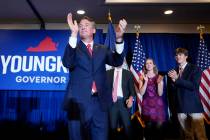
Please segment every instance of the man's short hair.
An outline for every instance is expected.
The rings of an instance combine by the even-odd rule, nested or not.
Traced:
[[[94,20],[91,18],[87,16],[83,16],[80,20],[80,21],[83,20],[87,20],[91,22],[94,29],[95,27],[96,29],[96,24]]]
[[[184,48],[177,48],[175,51],[175,53],[176,55],[181,54],[185,54],[183,55],[188,56],[188,50]]]

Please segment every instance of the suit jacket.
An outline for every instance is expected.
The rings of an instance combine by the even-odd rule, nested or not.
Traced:
[[[133,96],[134,97],[136,95],[135,90],[134,83],[134,79],[132,73],[130,71],[123,69],[122,72],[122,84],[123,98],[125,102],[129,97],[129,96]],[[112,92],[113,87],[114,73],[114,69],[110,69],[112,70],[108,70],[107,72],[107,76],[108,86],[109,84],[108,89],[108,90],[111,94]]]
[[[108,109],[109,103],[112,97],[108,92],[106,92],[107,85],[106,80],[106,73],[105,64],[108,64],[114,66],[118,66],[122,64],[123,62],[124,55],[113,52],[107,47],[103,45],[95,44],[93,46],[93,53],[91,57],[90,55],[87,48],[84,43],[81,41],[77,44],[77,48],[73,48],[68,44],[67,44],[62,61],[64,66],[68,68],[70,73],[69,82],[67,88],[67,92],[64,98],[63,106],[65,110],[69,111],[72,107],[76,109],[81,106],[85,109],[87,107],[91,100],[91,95],[92,85],[93,81],[95,81],[98,93],[99,93],[99,98],[102,110],[103,109],[104,110]]]
[[[174,82],[170,82],[172,83],[171,87],[172,87],[171,91],[174,97],[174,102],[177,113],[199,113],[203,112],[203,108],[199,97],[199,88],[201,73],[200,69],[196,66],[189,63],[188,63],[184,69],[184,70],[181,77],[180,77]],[[176,68],[177,73],[178,72],[178,68]]]

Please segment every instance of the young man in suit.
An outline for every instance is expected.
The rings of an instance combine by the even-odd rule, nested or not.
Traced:
[[[136,94],[135,92],[133,75],[132,74],[131,72],[127,70],[122,68],[122,66],[118,66],[120,67],[114,67],[116,68],[107,71],[107,81],[109,85],[108,88],[109,92],[113,93],[112,94],[112,105],[110,109],[109,110],[109,115],[111,131],[110,135],[113,140],[116,139],[117,133],[117,129],[120,123],[122,124],[124,132],[126,135],[126,139],[130,139],[131,140],[131,122],[130,118],[131,118],[129,110],[132,107],[133,103],[133,99]]]
[[[171,78],[173,90],[176,93],[173,93],[176,112],[178,113],[178,119],[180,124],[183,131],[184,136],[183,134],[185,140],[194,140],[196,136],[196,140],[207,140],[205,132],[203,116],[202,115],[203,109],[199,96],[199,86],[201,74],[201,72],[198,67],[187,62],[188,55],[188,51],[184,48],[177,48],[176,50],[176,54],[175,58],[178,64],[177,68],[170,71],[169,70],[168,76]]]
[[[71,140],[85,139],[98,140],[107,140],[108,130],[108,116],[107,111],[111,101],[111,96],[106,90],[106,75],[105,64],[108,64],[112,66],[118,66],[122,64],[124,56],[123,53],[124,46],[123,39],[123,35],[126,28],[127,22],[123,19],[119,21],[119,24],[116,29],[116,51],[114,52],[110,51],[106,46],[94,43],[93,38],[94,33],[96,32],[95,23],[91,18],[87,17],[83,17],[78,24],[76,20],[73,21],[71,12],[69,13],[67,19],[71,34],[69,41],[66,47],[62,61],[65,67],[69,68],[70,74],[70,78],[67,89],[67,92],[64,98],[64,109],[68,111],[69,117],[70,118],[69,125],[69,134]],[[78,32],[81,40],[77,42],[77,38]],[[81,135],[82,137],[77,136]]]

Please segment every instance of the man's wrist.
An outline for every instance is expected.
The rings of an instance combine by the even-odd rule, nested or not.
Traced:
[[[176,76],[175,79],[175,81],[180,77]]]
[[[76,48],[77,41],[77,37],[70,36],[69,39],[69,44],[72,48]]]
[[[122,38],[118,38],[117,40],[116,38],[116,44],[122,44],[123,43],[123,39]]]
[[[77,34],[77,32],[72,32],[71,35],[73,37],[77,37],[78,32]]]
[[[171,79],[173,80],[171,81],[176,82],[178,78],[178,77],[176,77]]]
[[[132,101],[133,101],[133,96],[129,96],[129,100]]]
[[[116,41],[116,44],[122,44],[124,42],[122,41],[120,42]]]

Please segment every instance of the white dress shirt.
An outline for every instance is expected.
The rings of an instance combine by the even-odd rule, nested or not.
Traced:
[[[181,68],[182,68],[183,71],[186,66],[187,64],[187,62],[183,65],[178,67]]]

